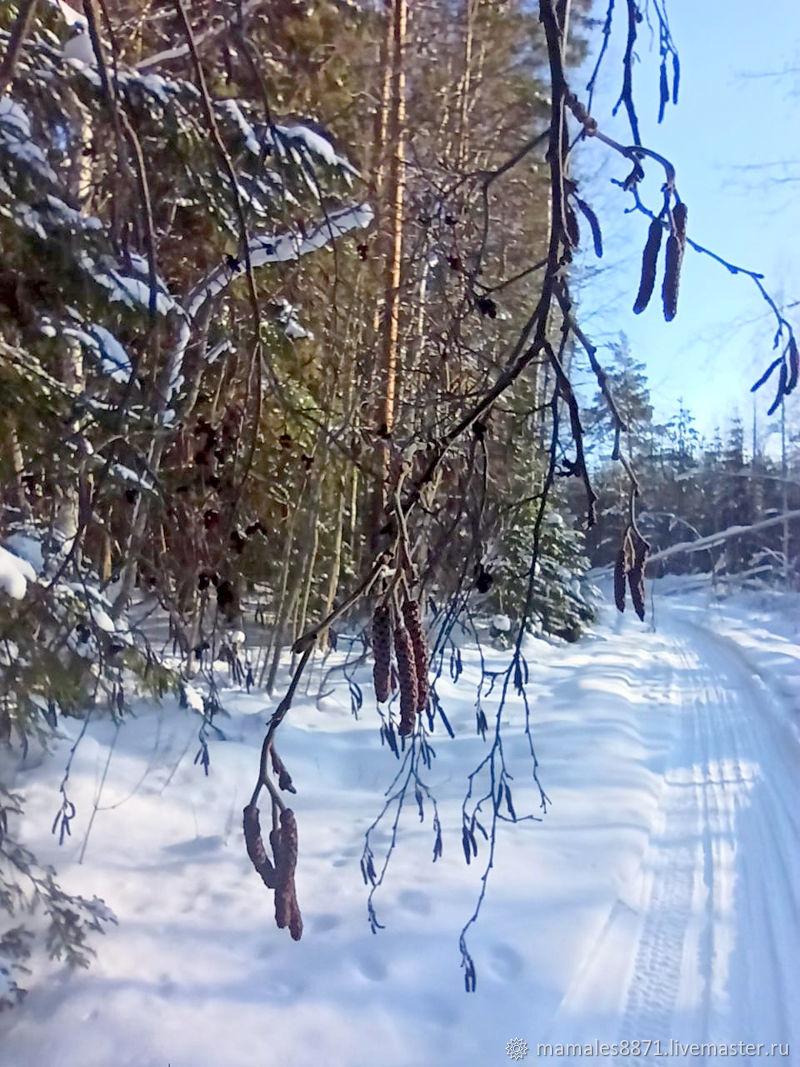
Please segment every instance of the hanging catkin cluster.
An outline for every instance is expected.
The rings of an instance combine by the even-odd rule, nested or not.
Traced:
[[[662,298],[665,321],[671,321],[676,316],[682,262],[686,244],[687,206],[682,202],[678,202],[671,212],[670,233],[667,242],[665,258],[665,269],[662,287]],[[664,226],[660,217],[652,220],[643,252],[640,284],[633,310],[635,314],[640,314],[648,305],[654,290],[658,259]]]
[[[644,574],[650,546],[632,523],[626,529],[621,546],[616,559],[614,574],[614,592],[617,609],[621,612],[625,611],[626,599],[626,584],[630,591],[631,602],[638,617],[643,621],[645,614],[645,595]]]
[[[275,913],[277,926],[281,928],[288,927],[293,940],[300,940],[304,928],[296,895],[295,874],[298,852],[298,840],[296,819],[291,809],[282,809],[279,825],[272,830],[269,836],[273,857],[271,862],[262,839],[258,807],[250,803],[243,810],[243,825],[247,853],[254,867],[266,886],[275,891]]]
[[[421,603],[409,598],[404,601],[400,618],[393,619],[389,606],[380,605],[375,608],[372,623],[372,643],[374,658],[373,674],[376,696],[379,702],[387,702],[395,686],[399,688],[400,702],[400,736],[407,736],[413,732],[417,716],[427,708],[429,689],[429,657],[422,619]],[[394,647],[394,664],[391,655],[392,643]]]

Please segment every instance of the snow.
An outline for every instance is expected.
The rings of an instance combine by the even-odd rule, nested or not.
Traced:
[[[261,147],[255,135],[253,128],[244,116],[238,104],[233,100],[225,100],[216,105],[221,110],[227,112],[239,129],[245,141],[246,147],[251,153],[257,157],[261,155]]]
[[[511,619],[506,615],[498,614],[492,617],[491,624],[496,631],[506,633],[510,631],[512,627]]]
[[[368,227],[375,216],[369,203],[362,202],[327,214],[325,218],[307,230],[290,231],[276,236],[260,236],[249,239],[249,250],[252,267],[257,268],[268,264],[292,261],[325,247],[335,240],[354,229]],[[181,369],[184,354],[191,338],[192,322],[204,304],[224,290],[238,273],[226,261],[213,270],[192,289],[184,304],[184,319],[180,326],[178,342],[170,355],[170,369],[167,402],[170,403],[183,381]],[[291,337],[310,336],[297,319],[290,315],[284,325],[285,332]],[[164,418],[165,423],[175,415],[168,410]]]
[[[325,247],[333,241],[354,229],[368,227],[372,221],[374,214],[369,204],[362,203],[329,213],[326,218],[306,231],[292,231],[276,235],[260,236],[251,238],[249,248],[252,266],[256,268],[269,264],[292,261]],[[229,285],[236,272],[225,262],[216,268],[200,283],[193,290],[186,302],[186,312],[190,318],[195,316],[206,300],[215,296]]]
[[[4,593],[14,599],[20,600],[25,597],[27,590],[27,582],[36,582],[36,574],[33,567],[28,561],[5,548],[0,545],[0,592]]]
[[[79,211],[70,207],[57,197],[47,194],[44,202],[48,211],[59,217],[62,224],[75,232],[83,230],[92,230],[99,231],[103,229],[103,223],[97,218],[90,216],[85,216]]]
[[[297,310],[289,301],[284,298],[276,304],[276,319],[285,336],[292,340],[311,338],[313,335],[302,324],[297,316]]]
[[[229,338],[225,338],[207,351],[205,357],[205,363],[211,366],[224,352],[230,352],[234,350],[234,346],[232,342]]]
[[[96,61],[89,33],[85,23],[77,20],[73,25],[73,32],[64,45],[62,54],[65,60],[90,66],[96,66]]]
[[[113,463],[110,468],[110,473],[115,476],[120,478],[138,489],[151,490],[155,487],[149,477],[145,475],[140,475],[127,466],[120,463]]]
[[[97,340],[101,354],[101,370],[115,381],[126,384],[130,378],[131,370],[131,362],[130,357],[118,340],[104,327],[98,324],[89,324],[89,329]]]
[[[5,548],[18,557],[29,564],[37,576],[41,573],[44,567],[43,553],[41,540],[37,533],[21,531],[17,531],[8,535],[4,541]]]
[[[489,851],[480,837],[478,858],[466,867],[460,847],[460,811],[468,774],[490,745],[474,735],[478,653],[464,644],[461,677],[439,679],[438,691],[456,738],[433,733],[437,759],[421,775],[438,799],[445,851],[434,865],[430,803],[421,823],[413,799],[400,820],[398,847],[374,903],[384,930],[370,934],[359,864],[366,829],[378,813],[399,765],[379,740],[368,662],[355,670],[365,698],[357,720],[350,714],[348,690],[330,677],[317,704],[321,670],[300,691],[278,734],[278,748],[298,790],[292,801],[299,827],[298,895],[307,928],[299,944],[274,927],[271,899],[244,855],[240,813],[252,789],[264,727],[276,701],[222,686],[219,695],[231,717],[216,720],[226,739],[210,739],[210,774],[195,766],[200,693],[189,708],[140,704],[118,732],[110,721],[91,721],[74,757],[68,788],[76,809],[72,835],[60,850],[50,832],[63,765],[84,723],[66,718],[52,759],[17,775],[27,803],[26,843],[55,867],[69,890],[104,897],[120,924],[94,943],[100,955],[91,970],[67,981],[59,968],[33,986],[22,1007],[0,1015],[0,1063],[17,1064],[249,1067],[254,1062],[341,1067],[459,1067],[508,1063],[507,1042],[526,1041],[532,1063],[539,1043],[647,1041],[716,1042],[800,1042],[800,898],[800,832],[795,813],[800,685],[800,596],[752,592],[722,599],[706,585],[669,579],[655,585],[655,630],[609,611],[591,634],[573,645],[526,641],[539,772],[552,804],[541,822],[501,823],[485,902],[467,938],[477,969],[477,991],[464,993],[457,936],[474,909]],[[504,746],[517,814],[538,811],[519,697],[511,696],[503,713]],[[559,1062],[630,1063],[636,1056],[574,1055]],[[501,670],[510,653],[484,647],[487,670]],[[391,827],[382,823],[373,841],[379,866]],[[480,698],[490,724],[498,704],[495,691]],[[96,800],[98,805],[82,865],[77,862]],[[343,662],[340,651],[328,657],[326,668]]]
[[[139,306],[148,309],[150,304],[150,284],[135,277],[122,275],[114,266],[101,267],[92,257],[85,253],[81,253],[78,260],[82,268],[93,277],[96,282],[109,290],[111,302],[121,302],[130,307]],[[156,287],[156,310],[163,315],[175,309],[176,305],[163,283],[159,281]]]
[[[303,150],[320,158],[329,166],[341,168],[354,176],[359,176],[359,172],[351,165],[347,159],[336,152],[331,141],[322,132],[312,129],[309,125],[296,123],[291,125],[276,125],[273,129],[286,141],[295,146],[302,146]]]
[[[8,96],[0,97],[0,122],[14,130],[21,139],[31,138],[31,130],[30,121],[23,107]]]
[[[76,25],[85,26],[85,18],[68,3],[64,0],[48,0],[48,3],[59,10],[61,15],[68,26],[72,27]]]
[[[183,687],[184,696],[187,707],[194,711],[204,714],[204,704],[203,697],[197,689],[189,683],[185,683]]]
[[[32,139],[30,120],[23,106],[6,95],[0,99],[0,148],[17,162],[31,168],[44,181],[56,184],[56,175],[48,164],[44,154],[39,146]],[[29,216],[37,213],[28,211]]]

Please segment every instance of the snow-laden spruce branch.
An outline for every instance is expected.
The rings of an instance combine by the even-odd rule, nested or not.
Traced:
[[[373,211],[369,203],[363,202],[330,213],[308,230],[294,229],[275,235],[259,235],[248,239],[249,262],[253,269],[268,265],[292,262],[323,248],[355,229],[368,227],[373,219]],[[231,283],[242,275],[242,268],[238,261],[227,258],[195,285],[185,299],[178,341],[169,358],[168,390],[167,403],[181,386],[183,378],[181,370],[185,354],[191,338],[193,326],[200,312],[207,302],[222,293]]]

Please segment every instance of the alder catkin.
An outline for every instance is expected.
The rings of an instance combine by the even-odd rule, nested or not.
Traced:
[[[662,290],[663,305],[665,322],[673,321],[677,312],[677,306],[683,249],[677,237],[670,235],[667,242],[664,280]]]
[[[416,718],[418,695],[418,689],[414,658],[414,652],[410,636],[404,625],[396,625],[394,633],[394,643],[400,691],[400,717],[399,734],[404,737],[413,732]]]
[[[279,833],[273,832],[271,839],[277,848],[275,859],[276,870],[275,899],[275,913],[277,927],[283,928],[289,925],[296,902],[294,878],[298,852],[297,826],[293,810],[286,808],[281,812]]]
[[[575,213],[569,205],[565,205],[564,213],[566,229],[569,242],[573,248],[578,248],[580,241],[580,232],[577,219]]]
[[[688,211],[685,204],[681,202],[676,205],[672,212],[673,232],[667,240],[665,271],[662,292],[665,321],[672,321],[677,313],[677,308],[681,268],[686,242],[686,228]]]
[[[382,703],[388,701],[391,693],[391,620],[388,606],[377,606],[374,611],[372,623],[372,644],[374,659],[373,677],[376,696],[377,700]]]
[[[789,363],[789,369],[788,378],[785,389],[785,395],[789,395],[794,390],[797,385],[800,371],[800,358],[798,354],[798,348],[794,337],[791,337],[787,347],[787,352]]]
[[[646,309],[652,295],[655,283],[658,256],[660,248],[663,228],[661,223],[658,219],[654,219],[649,226],[648,235],[642,257],[642,266],[639,290],[636,299],[633,309],[634,313],[639,314]]]
[[[256,871],[262,879],[267,887],[271,889],[275,887],[275,871],[267,855],[261,834],[258,808],[252,804],[248,804],[243,810],[243,825],[246,848],[249,857]]]
[[[673,210],[673,220],[675,236],[685,250],[687,224],[688,210],[685,203],[679,202]]]
[[[624,612],[626,600],[626,584],[625,553],[623,548],[621,547],[618,552],[615,563],[614,574],[614,594],[616,606],[619,612]]]
[[[410,637],[412,646],[417,686],[416,712],[423,713],[427,706],[429,691],[429,663],[428,650],[423,627],[421,606],[418,601],[408,600],[403,605],[403,616],[405,625]]]
[[[633,538],[634,558],[628,574],[628,579],[631,596],[631,600],[637,615],[643,622],[645,615],[645,584],[644,580],[646,564],[650,546],[638,533],[634,531]]]

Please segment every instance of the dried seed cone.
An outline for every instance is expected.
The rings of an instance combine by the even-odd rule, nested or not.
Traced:
[[[406,736],[413,732],[417,712],[418,686],[415,667],[413,646],[408,630],[403,625],[398,625],[394,632],[394,641],[400,691],[400,712],[401,716],[399,730],[400,736]]]
[[[672,321],[677,313],[677,309],[680,275],[684,247],[679,238],[671,234],[667,241],[665,271],[662,292],[664,315],[666,322]]]
[[[429,691],[429,663],[428,650],[423,628],[421,606],[418,601],[409,600],[404,603],[403,612],[404,623],[409,634],[412,644],[417,685],[417,698],[416,711],[420,713],[424,712],[427,706]]]
[[[643,252],[641,276],[639,289],[633,309],[634,313],[639,314],[646,309],[652,295],[655,283],[657,263],[662,237],[663,228],[659,220],[654,219],[649,226],[648,235]]]
[[[372,643],[374,659],[373,676],[376,697],[379,702],[388,702],[391,692],[391,621],[388,607],[378,605],[374,612],[372,623]]]
[[[620,612],[624,612],[626,600],[626,582],[625,553],[623,548],[620,548],[615,562],[614,577],[614,594],[616,607]]]
[[[275,871],[267,855],[261,834],[258,807],[249,803],[243,810],[243,827],[247,853],[256,871],[260,876],[268,888],[275,888]]]

